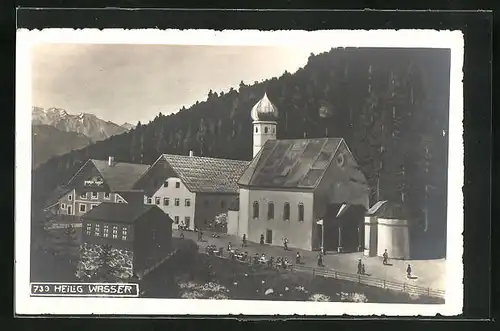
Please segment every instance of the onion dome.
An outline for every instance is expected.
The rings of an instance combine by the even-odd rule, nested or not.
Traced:
[[[266,92],[262,99],[257,102],[254,106],[251,111],[251,118],[255,121],[267,121],[265,120],[274,121],[278,116],[278,112],[277,108],[269,99]]]

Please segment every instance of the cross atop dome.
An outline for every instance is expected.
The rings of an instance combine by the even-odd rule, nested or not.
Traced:
[[[278,116],[278,110],[276,106],[270,101],[266,92],[263,97],[255,104],[251,111],[251,118],[255,121],[275,121]]]

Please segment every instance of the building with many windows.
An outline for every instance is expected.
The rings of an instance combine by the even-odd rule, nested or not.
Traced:
[[[191,230],[208,227],[217,215],[221,213],[227,213],[229,205],[238,195],[238,189],[237,180],[248,165],[248,161],[243,161],[193,156],[192,152],[188,155],[176,155],[162,154],[142,177],[135,184],[133,188],[144,191],[144,203],[148,205],[154,204],[158,206],[174,220],[173,228],[184,227]]]
[[[138,190],[133,190],[132,187],[137,180],[149,167],[148,165],[119,162],[115,162],[114,158],[110,156],[109,161],[89,159],[77,172],[65,186],[57,191],[46,208],[57,215],[71,216],[76,219],[80,217],[104,202],[119,203],[125,203],[142,201],[143,193]]]
[[[141,275],[144,271],[152,267],[171,253],[172,221],[161,209],[154,205],[102,203],[98,206],[82,216],[82,239],[85,247],[89,249],[94,245],[108,245],[127,258],[132,266],[131,274]]]

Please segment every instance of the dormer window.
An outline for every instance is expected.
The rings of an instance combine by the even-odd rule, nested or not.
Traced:
[[[176,188],[180,188],[180,182],[176,182],[175,186]]]
[[[91,192],[91,199],[98,199],[98,192]]]
[[[87,199],[87,192],[84,192],[80,194],[80,198],[83,199]]]
[[[168,187],[168,180],[165,180],[164,185],[163,183],[163,187],[166,187],[164,188]]]

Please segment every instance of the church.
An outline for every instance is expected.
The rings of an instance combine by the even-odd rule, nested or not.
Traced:
[[[282,245],[284,237],[288,240],[288,247],[307,250],[317,250],[322,249],[346,252],[351,251],[364,251],[364,216],[369,207],[369,189],[365,176],[360,170],[344,138],[321,138],[276,140],[277,130],[278,110],[265,93],[261,100],[256,103],[251,112],[253,123],[253,159],[238,180],[239,196],[230,209],[228,231],[241,238],[244,234],[249,241],[259,242],[263,239],[264,243],[272,245]]]

